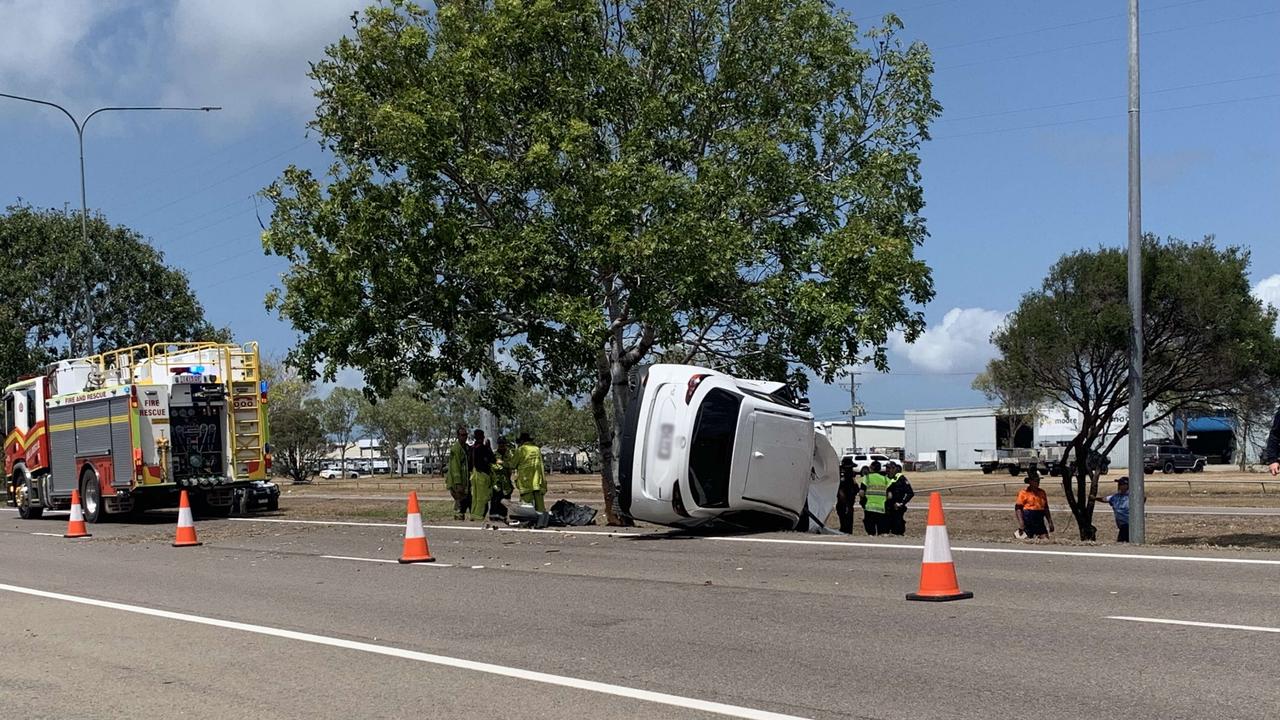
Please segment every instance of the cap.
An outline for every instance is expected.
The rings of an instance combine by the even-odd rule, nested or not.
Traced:
[[[1117,483],[1129,483],[1129,478],[1126,476],[1121,476],[1114,481]]]

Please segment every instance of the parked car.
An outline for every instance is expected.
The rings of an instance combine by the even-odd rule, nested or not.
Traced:
[[[1170,444],[1144,445],[1144,472],[1149,474],[1154,472],[1158,467],[1165,473],[1202,472],[1207,461],[1207,457],[1194,454],[1186,447]]]
[[[619,472],[620,504],[623,512],[635,519],[678,527],[693,527],[721,523],[762,528],[796,528],[817,530],[834,505],[840,460],[825,436],[815,433],[812,414],[790,399],[795,397],[787,384],[738,379],[713,370],[689,365],[656,364],[640,371],[623,424]]]
[[[236,489],[232,506],[243,514],[247,514],[253,510],[264,509],[268,511],[278,510],[279,506],[280,488],[275,482],[258,480],[252,482],[246,487]]]
[[[882,469],[893,459],[885,455],[877,453],[848,453],[844,456],[853,458],[853,468],[855,473],[860,472],[863,467],[868,467],[873,462],[879,462]]]
[[[318,475],[324,479],[340,479],[344,477],[342,469],[337,467],[333,468],[324,468]],[[361,475],[354,469],[348,469],[345,474],[345,478],[353,479],[357,478]]]

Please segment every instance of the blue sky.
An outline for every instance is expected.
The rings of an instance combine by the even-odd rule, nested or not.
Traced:
[[[929,43],[936,59],[935,91],[945,110],[922,154],[930,238],[920,252],[933,268],[938,297],[925,310],[931,328],[916,346],[892,343],[890,375],[862,374],[860,396],[872,418],[900,416],[903,409],[967,405],[982,402],[968,385],[990,356],[990,331],[1061,254],[1079,248],[1123,244],[1126,230],[1126,33],[1124,0],[922,0],[843,2],[837,3],[867,24],[892,10],[904,18],[908,37]],[[258,214],[266,221],[271,210],[253,197],[289,163],[321,169],[326,160],[304,130],[313,108],[306,65],[345,30],[358,3],[325,1],[127,2],[0,0],[0,92],[33,95],[64,104],[78,116],[105,103],[224,105],[220,113],[135,113],[97,116],[86,133],[88,203],[112,220],[140,230],[185,270],[214,324],[229,324],[240,338],[258,338],[270,354],[282,355],[294,340],[291,329],[264,311],[263,296],[285,265],[261,254]],[[1212,232],[1220,242],[1252,249],[1256,292],[1280,305],[1280,45],[1280,6],[1273,0],[1143,0],[1143,81],[1144,227],[1157,234],[1196,238]],[[79,201],[75,133],[65,116],[38,106],[0,99],[0,199],[76,209]],[[810,390],[816,415],[834,419],[848,405],[848,392],[818,385]]]

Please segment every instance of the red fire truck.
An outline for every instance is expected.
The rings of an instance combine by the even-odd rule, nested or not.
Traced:
[[[73,489],[78,489],[86,519],[93,523],[149,508],[177,506],[179,489],[188,490],[196,510],[212,516],[230,513],[236,488],[267,478],[271,460],[266,413],[267,387],[261,378],[257,343],[238,345],[201,342],[142,345],[55,363],[42,373],[7,386],[3,396],[5,486],[7,504],[16,506],[22,518],[40,518],[45,510],[69,510]]]

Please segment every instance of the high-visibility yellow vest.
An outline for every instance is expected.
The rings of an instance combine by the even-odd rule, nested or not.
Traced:
[[[887,492],[891,480],[880,474],[871,473],[866,478],[865,482],[867,503],[865,508],[866,512],[885,513]]]

